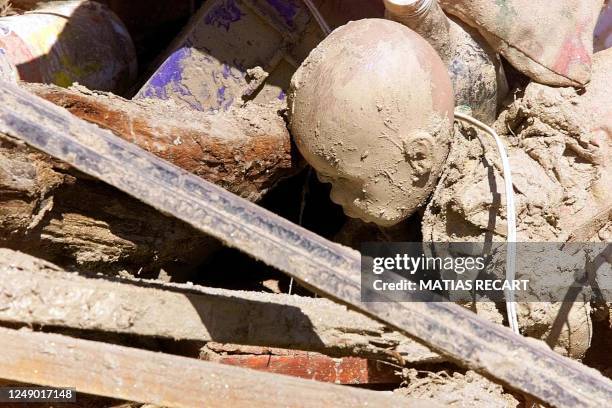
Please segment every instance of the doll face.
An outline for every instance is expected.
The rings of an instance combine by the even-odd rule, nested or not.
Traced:
[[[320,181],[332,184],[330,197],[333,202],[342,206],[346,215],[384,226],[393,225],[404,219],[417,209],[430,192],[435,157],[434,144],[435,137],[424,131],[415,131],[408,135],[402,136],[386,134],[374,135],[368,133],[354,134],[341,144],[354,147],[343,150],[341,145],[331,145],[328,149],[318,150],[319,155],[311,155],[311,161]],[[303,146],[305,151],[313,146]]]
[[[314,50],[293,77],[289,98],[291,131],[297,146],[304,157],[316,171],[320,181],[332,183],[331,199],[342,206],[348,216],[385,226],[396,224],[409,216],[424,203],[436,184],[449,148],[453,107],[452,88],[445,67],[431,46],[410,30],[394,22],[372,19],[350,23],[336,30]]]

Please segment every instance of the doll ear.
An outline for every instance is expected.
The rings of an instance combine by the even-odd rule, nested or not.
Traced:
[[[420,131],[415,133],[410,134],[403,142],[404,155],[407,162],[409,163],[413,170],[414,179],[420,179],[427,175],[431,172],[433,164],[433,139],[429,133]]]

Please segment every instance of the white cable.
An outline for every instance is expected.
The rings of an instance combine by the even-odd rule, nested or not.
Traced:
[[[311,13],[323,32],[327,37],[331,33],[331,29],[321,14],[318,9],[311,0],[303,0],[303,1]]]
[[[507,221],[507,239],[506,270],[506,280],[510,281],[515,279],[516,258],[516,213],[510,163],[506,151],[502,142],[495,130],[481,122],[465,114],[455,111],[455,117],[459,119],[467,122],[489,134],[494,138],[501,158],[505,185]],[[510,327],[516,334],[519,334],[518,320],[513,290],[505,290],[507,314]]]

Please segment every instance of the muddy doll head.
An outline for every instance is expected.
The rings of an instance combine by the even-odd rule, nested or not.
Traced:
[[[336,30],[313,51],[294,75],[289,95],[290,127],[299,151],[316,171],[320,181],[332,183],[331,200],[341,205],[348,216],[384,226],[396,224],[409,216],[424,203],[436,185],[449,149],[453,117],[453,100],[452,87],[445,66],[431,46],[411,30],[397,23],[380,19],[368,19],[350,23]]]

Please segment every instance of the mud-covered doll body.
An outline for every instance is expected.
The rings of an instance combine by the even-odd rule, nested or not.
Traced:
[[[342,206],[348,216],[384,226],[397,224],[423,205],[437,183],[444,162],[448,154],[452,129],[454,103],[451,83],[445,67],[433,48],[413,31],[397,23],[380,19],[367,19],[350,23],[336,30],[313,51],[294,75],[289,95],[290,127],[300,152],[316,171],[321,181],[332,183],[331,199]]]
[[[612,48],[594,54],[591,82],[584,88],[556,87],[531,82],[520,96],[499,115],[495,128],[507,147],[511,166],[517,214],[517,241],[522,242],[573,242],[597,255],[596,246],[582,244],[588,242],[610,243],[612,236],[612,168],[610,161],[612,150],[612,94],[609,89],[612,78]],[[505,241],[507,233],[503,181],[499,159],[489,152],[495,152],[494,141],[485,137],[474,138],[467,132],[457,132],[442,178],[424,214],[422,225],[423,242],[444,242],[462,240],[469,242]],[[591,321],[591,299],[574,298],[574,294],[560,302],[531,302],[518,304],[519,325],[523,334],[543,339],[560,352],[576,358],[583,358],[591,343],[593,325]],[[557,261],[561,255],[534,245],[534,255],[522,255],[517,266],[518,273],[524,276],[541,277],[543,262],[536,261],[536,256]],[[606,300],[610,299],[609,261],[592,271],[593,286]],[[531,286],[540,285],[542,291],[548,290],[554,282],[577,280],[575,269],[559,267],[557,273],[532,281]],[[592,262],[581,249],[575,253],[577,266]]]

